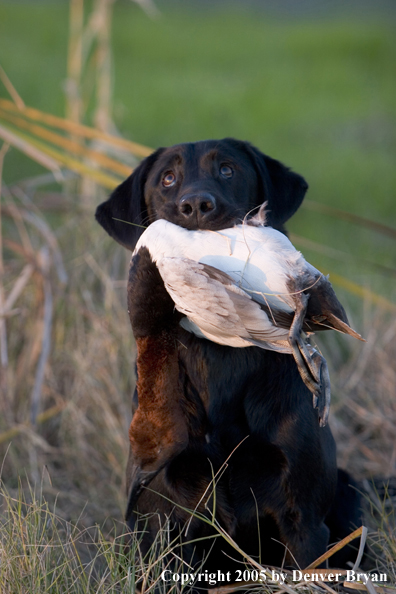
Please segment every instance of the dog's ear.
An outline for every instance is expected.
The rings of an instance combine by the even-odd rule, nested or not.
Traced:
[[[160,154],[164,149],[161,148],[143,160],[130,176],[113,191],[108,200],[99,205],[96,210],[95,216],[97,221],[107,232],[114,239],[129,250],[133,250],[138,239],[144,230],[142,223],[146,221],[147,217],[147,206],[145,201],[144,190],[145,184],[150,170]]]
[[[296,212],[302,201],[308,188],[308,184],[302,176],[293,172],[287,167],[280,162],[262,153],[257,149],[251,145],[247,144],[247,150],[253,162],[258,176],[259,184],[259,188],[257,200],[257,206],[261,204],[265,201],[268,201],[268,221],[271,226],[281,228],[286,221]]]

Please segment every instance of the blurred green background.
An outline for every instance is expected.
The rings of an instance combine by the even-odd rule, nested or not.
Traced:
[[[338,10],[331,10],[332,3],[301,3],[300,9],[283,0],[274,10],[275,2],[157,2],[158,14],[151,18],[134,2],[118,0],[114,5],[112,36],[113,58],[113,117],[119,131],[126,137],[155,148],[185,141],[231,136],[250,141],[266,153],[280,160],[305,176],[310,186],[308,199],[396,227],[394,189],[396,185],[396,43],[395,26],[396,12],[386,3],[337,4]],[[69,5],[67,1],[4,1],[0,2],[0,46],[1,64],[26,103],[50,113],[64,115]],[[396,255],[394,238],[316,211],[308,202],[289,223],[289,230],[321,245],[299,245],[309,259],[329,272],[337,271],[395,301]],[[6,182],[19,180],[36,172],[39,167],[13,150],[7,157],[4,175]]]

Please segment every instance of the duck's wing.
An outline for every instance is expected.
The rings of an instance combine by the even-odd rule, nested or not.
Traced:
[[[229,296],[237,307],[238,310],[251,302],[255,303],[268,317],[274,326],[279,326],[280,328],[289,330],[294,317],[294,312],[289,312],[272,306],[269,302],[263,303],[256,300],[254,292],[250,293],[240,287],[230,275],[210,265],[200,263],[203,268],[204,273],[211,279],[220,283],[224,286],[225,290],[229,292]],[[252,310],[257,311],[257,308],[252,308]],[[240,298],[236,297],[238,294]],[[245,302],[247,298],[249,301]]]
[[[230,276],[214,267],[185,258],[163,258],[157,261],[157,265],[166,288],[173,300],[178,311],[186,315],[191,324],[189,328],[193,331],[197,328],[200,334],[217,343],[235,347],[254,345],[267,349],[290,353],[291,349],[287,341],[290,324],[285,328],[284,312],[272,309],[268,314],[244,291],[238,287]]]

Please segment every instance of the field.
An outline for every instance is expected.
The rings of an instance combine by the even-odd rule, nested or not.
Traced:
[[[310,186],[306,202],[287,227],[295,244],[313,264],[328,273],[354,327],[368,340],[364,345],[334,334],[319,342],[331,368],[332,390],[331,425],[338,444],[340,466],[349,469],[370,493],[376,510],[367,505],[367,520],[374,549],[368,564],[388,572],[390,581],[396,581],[396,538],[391,488],[386,496],[380,484],[396,475],[396,253],[395,160],[396,154],[395,81],[396,47],[393,21],[380,13],[297,19],[268,16],[264,9],[244,8],[241,4],[222,2],[204,10],[196,3],[159,2],[160,14],[150,17],[134,3],[120,0],[114,3],[110,46],[111,60],[107,89],[108,131],[153,148],[185,141],[232,136],[249,141],[305,176]],[[134,386],[134,345],[126,309],[125,292],[129,254],[113,243],[93,221],[93,212],[109,191],[87,179],[70,178],[60,184],[44,168],[13,147],[0,152],[2,176],[0,254],[0,305],[5,303],[19,283],[19,293],[1,325],[0,342],[0,460],[4,492],[0,533],[1,544],[0,585],[1,592],[134,592],[135,574],[120,582],[115,534],[123,534],[124,484],[131,396]],[[67,66],[69,35],[69,3],[65,1],[0,1],[0,64],[25,104],[51,114],[65,117],[65,91],[71,87]],[[95,69],[96,54],[92,50],[81,85],[82,122],[91,126],[97,113],[95,90],[102,80]],[[100,2],[85,2],[85,23]],[[1,86],[0,97],[9,98],[6,88]],[[64,567],[61,578],[53,566]],[[127,164],[137,163],[129,154]]]

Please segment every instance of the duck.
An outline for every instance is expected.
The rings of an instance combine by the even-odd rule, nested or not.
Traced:
[[[284,234],[266,224],[266,202],[256,215],[230,228],[218,230],[189,230],[162,219],[154,221],[142,234],[133,253],[132,258],[144,247],[148,250],[177,309],[183,315],[179,325],[196,336],[233,348],[257,347],[293,356],[302,380],[313,395],[313,406],[318,409],[319,426],[327,425],[331,398],[330,381],[327,363],[324,357],[310,342],[309,337],[316,332],[331,329],[364,340],[350,325],[345,311],[338,299],[329,279],[307,261]]]

